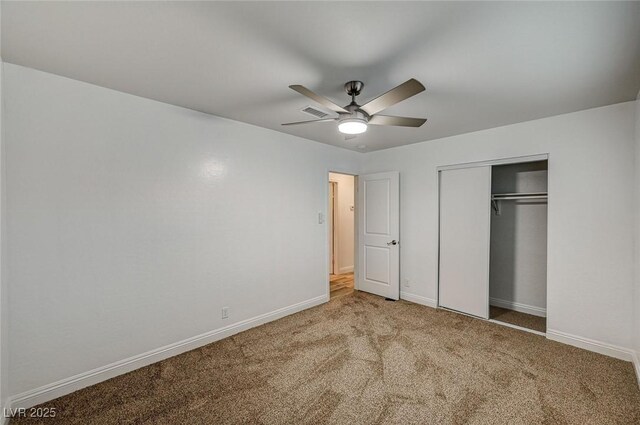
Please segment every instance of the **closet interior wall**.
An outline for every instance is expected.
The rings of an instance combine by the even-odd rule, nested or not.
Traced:
[[[490,267],[490,304],[538,316],[546,317],[547,279],[547,200],[513,200],[499,202],[499,215],[492,211],[491,222]],[[547,161],[531,162],[496,166],[492,166],[492,194],[547,192]]]

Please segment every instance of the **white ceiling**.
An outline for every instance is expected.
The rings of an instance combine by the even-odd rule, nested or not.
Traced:
[[[431,2],[427,3],[367,2],[238,2],[234,3],[148,2],[2,2],[2,58],[7,61],[157,100],[356,150],[363,144],[371,151],[631,100],[640,90],[640,2],[588,2],[566,3],[536,2]],[[299,110],[314,103],[288,88],[291,83],[303,85],[344,105],[350,102],[342,87],[347,80],[360,79],[365,85],[360,101],[374,97],[410,78],[418,78],[428,90],[384,112],[389,115],[426,116],[430,120],[421,128],[370,127],[368,133],[346,142],[333,123],[282,128],[280,123],[312,119]]]

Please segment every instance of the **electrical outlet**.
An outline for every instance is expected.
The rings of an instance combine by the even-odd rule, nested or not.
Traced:
[[[228,307],[223,307],[222,310],[222,319],[226,319],[230,316],[229,315]]]
[[[410,280],[408,279],[404,279],[404,286],[406,287],[410,287]]]

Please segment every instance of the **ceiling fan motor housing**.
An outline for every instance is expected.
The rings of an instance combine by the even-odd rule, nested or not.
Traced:
[[[338,121],[342,121],[346,119],[353,119],[360,120],[366,123],[369,119],[369,115],[363,111],[358,108],[358,105],[349,105],[344,108],[351,112],[347,114],[340,113]]]
[[[345,84],[345,89],[348,94],[352,96],[352,103],[344,107],[349,113],[339,113],[338,124],[338,128],[341,133],[350,134],[359,134],[366,131],[368,122],[370,117],[367,113],[361,110],[359,105],[355,102],[355,98],[360,92],[363,86],[363,83],[359,81],[351,81]]]

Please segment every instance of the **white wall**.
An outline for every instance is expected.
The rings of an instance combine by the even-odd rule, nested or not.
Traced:
[[[633,256],[633,232],[628,231],[634,227],[633,197],[628,195],[634,190],[634,125],[635,101],[599,108],[370,153],[366,155],[365,172],[397,170],[401,173],[401,235],[402,245],[401,280],[410,279],[411,286],[402,288],[403,293],[435,300],[437,287],[438,211],[436,166],[545,153],[549,153],[548,258],[548,329],[627,348],[631,347]]]
[[[635,252],[635,303],[634,307],[635,317],[634,324],[635,328],[634,336],[635,340],[636,362],[636,371],[640,385],[640,92],[636,101],[635,116],[635,162],[636,166],[635,171],[635,198],[636,202],[635,209],[635,233],[636,237]]]
[[[0,54],[0,189],[0,294],[0,410],[7,406],[8,388],[8,346],[7,342],[8,334],[8,317],[7,290],[6,286],[4,258],[5,251],[4,247],[5,241],[4,235],[5,219],[5,203],[4,198],[5,194],[4,185],[5,181],[4,174],[5,170],[4,163],[4,138],[3,134],[4,128],[2,124],[3,117],[4,93],[3,88],[4,70],[4,63]],[[1,10],[2,2],[0,2],[0,23],[1,21]],[[0,45],[2,44],[0,39]]]
[[[5,161],[5,142],[3,121],[4,111],[4,69],[5,65],[0,57],[0,189],[0,299],[0,409],[6,407],[9,394],[8,383],[9,362],[8,343],[9,323],[8,292],[5,263],[6,247],[6,207],[5,174],[6,170]]]
[[[8,385],[13,395],[219,328],[309,300],[324,301],[327,296],[326,224],[318,225],[318,212],[327,210],[327,173],[331,168],[358,173],[360,154],[264,129],[149,100],[6,63],[4,76],[8,263],[11,327],[9,336],[11,368]],[[221,307],[229,306],[230,319],[221,320]]]
[[[499,201],[500,215],[495,214],[492,210],[491,221],[490,276],[490,294],[492,304],[538,315],[544,315],[546,308],[547,246],[547,202],[519,201]],[[547,175],[546,164],[539,162],[496,166],[492,167],[492,193],[547,192]]]
[[[336,211],[337,215],[335,224],[337,227],[336,231],[337,235],[336,241],[337,265],[338,273],[343,273],[352,272],[354,265],[354,208],[355,203],[354,192],[354,176],[335,173],[329,173],[329,180],[337,183]]]

